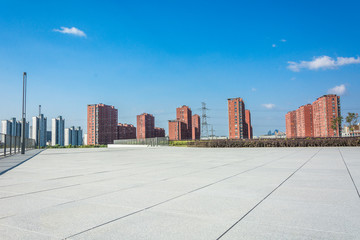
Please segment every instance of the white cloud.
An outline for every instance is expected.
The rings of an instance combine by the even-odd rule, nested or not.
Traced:
[[[321,69],[334,69],[340,66],[352,64],[360,64],[360,59],[358,56],[357,58],[351,57],[348,58],[344,57],[338,57],[334,59],[328,56],[322,56],[318,57],[314,57],[312,61],[300,61],[299,63],[291,61],[288,62],[288,67],[291,71],[298,72],[302,69],[316,70]]]
[[[252,89],[250,90],[254,92],[258,90],[256,88],[252,88]]]
[[[345,94],[346,92],[346,86],[344,84],[340,84],[342,85],[336,86],[328,90],[328,93],[331,94],[335,94],[340,96]]]
[[[269,103],[265,104],[262,104],[262,106],[268,109],[272,109],[275,108],[275,104]]]
[[[75,35],[81,37],[86,37],[86,34],[81,30],[74,27],[69,28],[65,27],[60,27],[60,29],[55,29],[52,31],[59,32],[64,34],[68,34]]]
[[[276,46],[276,44],[272,44],[272,47],[275,48]]]
[[[282,42],[286,42],[288,40],[284,39],[279,40]]]
[[[292,77],[291,80],[294,81],[296,80],[296,77]]]

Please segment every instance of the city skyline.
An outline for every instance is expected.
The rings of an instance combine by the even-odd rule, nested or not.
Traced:
[[[156,116],[158,126],[167,129],[168,119],[172,118],[174,108],[184,104],[192,107],[195,114],[200,112],[201,102],[206,102],[210,109],[208,122],[213,125],[217,135],[228,136],[227,99],[238,97],[244,98],[251,113],[254,137],[275,129],[285,131],[285,114],[325,94],[336,93],[341,96],[343,115],[349,112],[360,112],[359,101],[360,79],[360,47],[357,42],[360,34],[356,29],[358,1],[351,1],[341,4],[330,2],[326,4],[305,2],[297,5],[284,2],[268,3],[262,0],[259,4],[227,2],[221,4],[215,3],[188,2],[153,4],[145,2],[136,3],[123,3],[113,2],[109,5],[77,2],[45,3],[38,5],[24,2],[3,2],[0,6],[0,26],[3,30],[0,34],[0,80],[3,91],[2,98],[7,104],[1,107],[0,119],[21,118],[21,98],[22,72],[28,72],[28,103],[27,120],[37,115],[39,103],[49,120],[61,114],[67,121],[67,126],[81,126],[86,132],[86,104],[101,102],[117,106],[119,113],[119,121],[136,125],[136,115],[142,112],[149,112]],[[63,14],[52,14],[55,9]],[[96,8],[97,19],[92,17]]]

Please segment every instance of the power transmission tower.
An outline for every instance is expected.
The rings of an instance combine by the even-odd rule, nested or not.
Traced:
[[[207,116],[206,111],[209,110],[206,106],[206,103],[204,102],[202,102],[202,106],[201,111],[202,109],[201,127],[201,136],[204,137],[209,137],[208,126],[209,124],[207,122]]]

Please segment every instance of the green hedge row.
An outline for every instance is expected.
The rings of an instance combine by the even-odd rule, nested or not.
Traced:
[[[349,146],[360,146],[360,137],[348,137],[344,138],[318,138],[286,139],[257,139],[231,140],[227,139],[221,140],[206,140],[186,142],[188,147],[210,147],[214,148],[219,147],[223,148],[240,147],[326,147]]]

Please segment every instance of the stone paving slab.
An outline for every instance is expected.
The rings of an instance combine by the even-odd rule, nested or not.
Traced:
[[[357,192],[360,181],[360,148],[262,148],[222,149],[158,147],[153,148],[83,149],[51,149],[44,151],[22,164],[0,176],[0,225],[1,239],[265,239],[356,239],[360,234],[360,197]]]
[[[21,164],[30,158],[36,155],[42,151],[43,150],[36,149],[32,149],[34,150],[28,150],[23,154],[18,153],[4,157],[2,156],[0,159],[0,175],[4,174],[5,173],[9,170]]]

